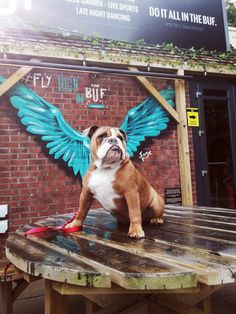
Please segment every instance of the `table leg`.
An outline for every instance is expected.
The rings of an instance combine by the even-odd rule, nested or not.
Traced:
[[[211,298],[212,297],[208,296],[203,300],[203,304],[204,312],[206,314],[211,314]]]
[[[52,288],[52,282],[48,280],[45,280],[45,295],[44,304],[45,314],[56,314],[55,311],[55,292]]]
[[[12,282],[10,281],[8,282],[0,282],[0,297],[1,301],[0,306],[0,313],[3,314],[12,314],[13,297],[12,296]]]
[[[47,314],[67,314],[67,296],[62,295],[55,291],[52,287],[53,282],[49,280],[45,280],[45,296],[44,313]]]
[[[56,292],[56,307],[57,309],[56,314],[67,314],[67,296],[63,295],[60,294]]]
[[[86,304],[86,314],[93,314],[93,302],[90,300],[86,298],[85,300]]]

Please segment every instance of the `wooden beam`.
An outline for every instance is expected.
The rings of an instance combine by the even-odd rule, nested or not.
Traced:
[[[202,285],[203,284],[199,285],[200,290],[198,293],[194,293],[186,295],[185,293],[184,296],[181,292],[181,294],[176,294],[176,299],[181,302],[185,303],[189,305],[195,305],[199,303],[205,299],[209,297],[215,292],[223,287],[223,285],[210,286]]]
[[[32,67],[27,66],[23,66],[25,67],[22,67],[15,72],[5,81],[0,85],[0,97],[12,87],[18,82],[27,74],[32,70]]]
[[[142,76],[137,76],[136,78],[151,95],[158,101],[161,105],[170,115],[175,121],[179,123],[180,120],[178,112],[173,108],[171,107],[164,97],[161,96],[161,95],[156,89],[149,81],[148,79]],[[134,71],[138,71],[139,70],[135,67],[129,67],[129,69]]]
[[[0,300],[1,298],[0,307],[0,313],[3,314],[11,314],[13,313],[12,308],[12,304],[13,300],[12,295],[12,281],[7,282],[7,281],[3,282],[0,282]]]
[[[175,297],[168,297],[164,295],[157,295],[155,296],[151,296],[151,300],[162,306],[163,306],[168,309],[180,314],[186,313],[191,314],[206,314],[203,310],[199,309],[196,307],[185,304],[178,301],[173,298]]]
[[[14,287],[12,294],[13,296],[13,301],[15,301],[27,287],[28,287],[29,283],[23,279],[19,280],[16,283],[15,289]]]
[[[102,288],[84,287],[76,285],[65,283],[53,282],[53,284],[52,288],[56,291],[62,295],[101,295],[99,294],[106,295],[127,295],[125,294],[133,295],[140,294],[140,291],[141,291],[142,295],[147,294],[175,294],[177,293],[182,295],[182,293],[187,294],[195,294],[199,292],[200,288],[198,287],[192,288],[163,290],[133,290],[135,289],[129,290],[121,287],[114,284],[109,288]]]
[[[185,82],[182,80],[175,80],[176,104],[176,108],[179,115],[179,123],[177,126],[178,145],[179,153],[180,175],[181,188],[182,198],[182,205],[187,206],[193,206],[192,191],[192,184],[191,175],[190,158],[189,147],[188,132],[186,112],[186,103],[185,86]],[[183,74],[184,71],[179,70],[177,74]]]

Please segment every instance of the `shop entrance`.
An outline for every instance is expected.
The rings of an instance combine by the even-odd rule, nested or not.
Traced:
[[[235,143],[235,131],[236,127],[235,118],[235,92],[233,86],[226,86],[219,84],[196,83],[195,88],[195,100],[199,108],[200,120],[200,127],[194,130],[194,146],[195,154],[197,193],[198,205],[236,209],[235,192],[235,168],[236,164]]]

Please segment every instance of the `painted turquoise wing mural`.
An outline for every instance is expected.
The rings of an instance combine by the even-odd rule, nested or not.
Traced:
[[[166,129],[169,121],[170,120],[169,115],[155,99],[150,97],[144,101],[144,102],[128,111],[127,115],[120,127],[123,131],[125,131],[128,139],[127,142],[127,151],[131,157],[132,157],[137,150],[140,144],[144,141],[146,137],[155,137],[159,135],[162,131]],[[173,100],[175,96],[174,90],[170,89],[160,91],[160,93],[167,101],[174,108],[174,104]]]
[[[22,84],[18,83],[7,92],[10,102],[18,111],[18,115],[21,120],[22,124],[26,126],[27,131],[32,134],[40,136],[42,140],[46,142],[46,146],[49,150],[49,154],[56,159],[62,159],[72,168],[75,175],[79,173],[83,177],[89,166],[90,160],[89,138],[83,136],[82,132],[76,130],[66,122],[58,108],[46,101],[29,88]],[[159,135],[161,131],[166,129],[169,121],[168,113],[164,110],[158,102],[152,98],[147,98],[145,101],[128,111],[127,115],[120,127],[127,135],[127,150],[131,158],[146,137],[155,137]],[[170,105],[174,107],[174,92],[171,88],[160,92]],[[5,77],[0,77],[0,84],[5,81]]]
[[[20,118],[22,123],[27,127],[27,131],[35,135],[39,135],[43,141],[47,142],[46,146],[49,150],[49,154],[54,156],[55,160],[61,158],[67,163],[70,168],[72,166],[75,176],[79,171],[82,177],[88,168],[90,161],[89,154],[90,156],[89,144],[88,140],[82,135],[82,133],[72,128],[64,119],[59,109],[51,104],[47,102],[33,91],[22,84],[17,84],[9,90],[7,94],[11,103],[18,111],[18,115]],[[6,79],[0,76],[0,84]]]

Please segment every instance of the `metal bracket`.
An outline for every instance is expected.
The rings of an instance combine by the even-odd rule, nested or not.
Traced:
[[[205,135],[205,131],[203,130],[199,130],[198,133],[200,138],[202,135]]]
[[[201,173],[202,177],[206,176],[207,174],[208,176],[208,171],[206,170],[202,170]]]
[[[198,91],[195,93],[197,99],[198,98],[203,95],[202,94],[202,93]]]

